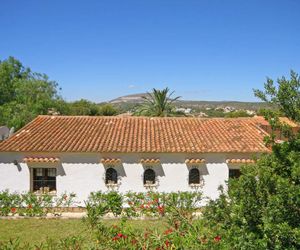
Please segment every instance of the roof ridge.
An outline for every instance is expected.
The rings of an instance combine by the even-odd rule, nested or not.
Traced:
[[[89,118],[94,119],[98,118],[111,119],[171,119],[169,120],[176,119],[183,119],[208,120],[253,120],[257,117],[187,117],[183,116],[171,117],[164,116],[166,117],[148,116],[106,116],[100,115],[96,116],[82,115],[38,115],[34,120],[39,117],[45,118],[53,118],[51,119],[58,118]]]

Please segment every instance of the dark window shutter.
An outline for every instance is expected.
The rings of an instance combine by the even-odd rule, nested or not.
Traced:
[[[200,173],[198,169],[196,168],[194,168],[190,170],[189,173],[189,184],[200,184]]]
[[[148,170],[145,170],[144,175],[144,184],[148,184],[150,182],[152,184],[156,183],[155,182],[155,174],[154,170],[150,169],[146,169]]]
[[[239,178],[241,174],[240,170],[238,169],[229,169],[229,178]]]
[[[105,183],[108,184],[109,182],[113,182],[113,183],[117,184],[118,175],[116,170],[113,168],[108,168],[106,171]]]

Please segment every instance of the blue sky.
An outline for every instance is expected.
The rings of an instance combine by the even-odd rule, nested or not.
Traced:
[[[288,76],[291,68],[300,73],[300,0],[253,0],[249,1],[237,0],[200,0],[196,1],[188,0],[138,0],[134,1],[126,0],[104,0],[68,1],[64,0],[34,1],[30,0],[22,1],[11,0],[1,2],[0,13],[0,61],[11,55],[21,60],[24,65],[29,66],[35,71],[45,73],[53,80],[57,81],[62,89],[61,94],[67,101],[83,98],[98,102],[108,100],[122,95],[145,92],[154,87],[161,88],[168,86],[184,99],[197,100],[228,100],[251,101],[257,100],[253,95],[252,88],[262,88],[267,75],[273,79],[283,75]]]

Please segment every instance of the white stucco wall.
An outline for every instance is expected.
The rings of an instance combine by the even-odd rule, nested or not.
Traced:
[[[57,170],[57,195],[66,191],[76,193],[79,205],[83,206],[91,191],[107,191],[108,189],[105,184],[105,166],[100,163],[101,158],[120,158],[123,163],[115,167],[120,178],[120,184],[117,191],[123,192],[132,191],[139,192],[143,192],[147,191],[143,184],[143,176],[144,170],[149,166],[144,166],[139,163],[141,158],[159,158],[161,164],[150,167],[156,172],[158,182],[157,191],[161,192],[184,191],[196,191],[188,185],[188,179],[189,167],[184,163],[186,158],[202,158],[206,159],[206,163],[198,166],[201,174],[204,180],[204,187],[197,189],[202,192],[204,196],[214,199],[218,197],[218,187],[225,184],[228,179],[229,166],[226,163],[226,158],[241,158],[252,157],[248,154],[173,154],[104,154],[106,155],[85,153],[77,154],[67,153],[63,154],[51,153],[53,154],[19,153],[0,153],[0,190],[8,189],[13,192],[21,192],[30,190],[30,167],[54,167],[54,165],[48,164],[31,164],[22,163],[22,159],[26,156],[60,156],[61,162],[56,166]],[[12,162],[18,161],[17,166]]]

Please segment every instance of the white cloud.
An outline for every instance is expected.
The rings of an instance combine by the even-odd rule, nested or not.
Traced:
[[[130,89],[137,87],[136,86],[132,84],[127,87]]]

